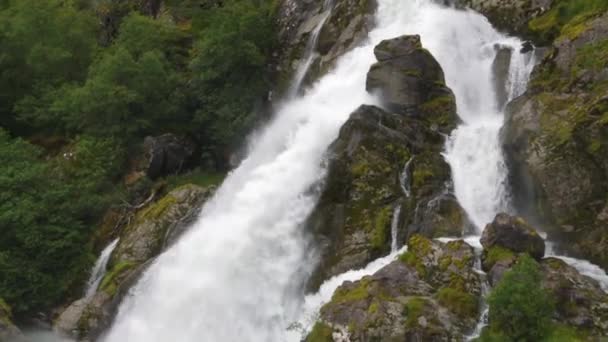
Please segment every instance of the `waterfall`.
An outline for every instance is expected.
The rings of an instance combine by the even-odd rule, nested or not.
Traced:
[[[118,243],[119,239],[115,239],[103,249],[94,266],[91,272],[90,278],[87,283],[85,294],[85,298],[91,298],[95,293],[98,287],[106,272],[107,264],[113,251]]]
[[[411,195],[411,190],[409,176],[409,170],[412,160],[413,162],[414,157],[412,156],[406,163],[400,175],[399,176],[399,180],[401,188],[403,192],[406,197],[410,197]]]
[[[373,47],[382,40],[406,34],[420,34],[422,43],[437,59],[444,69],[447,84],[455,92],[461,124],[447,140],[445,157],[452,169],[456,197],[478,229],[491,220],[497,212],[507,209],[509,200],[505,185],[507,172],[497,137],[504,118],[496,109],[491,70],[495,43],[511,46],[518,52],[521,41],[501,35],[479,14],[442,7],[431,0],[378,0],[376,26],[362,45],[339,58],[335,68],[302,95],[291,98],[278,109],[273,119],[250,144],[247,158],[227,178],[211,200],[205,205],[197,222],[177,243],[156,259],[122,303],[114,324],[105,337],[106,342],[205,341],[264,341],[269,342],[300,341],[302,331],[295,331],[293,323],[298,321],[303,330],[316,318],[316,311],[342,281],[358,279],[364,275],[373,273],[394,259],[403,249],[373,262],[362,270],[346,272],[325,282],[318,293],[304,296],[302,285],[314,266],[310,256],[309,242],[302,226],[318,199],[314,188],[324,177],[323,156],[351,112],[363,103],[374,104],[377,100],[365,92],[366,73],[374,62]],[[523,85],[533,63],[514,52],[513,72]],[[314,54],[313,43],[304,56]],[[299,73],[292,86],[299,88]]]

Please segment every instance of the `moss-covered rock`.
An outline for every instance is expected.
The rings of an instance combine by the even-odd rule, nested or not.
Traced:
[[[389,112],[373,106],[362,106],[354,112],[343,126],[337,139],[330,147],[327,178],[317,206],[311,216],[309,224],[321,248],[321,262],[309,285],[314,288],[329,277],[354,268],[360,268],[372,260],[391,251],[391,228],[397,229],[397,246],[415,232],[430,236],[461,236],[467,217],[449,191],[450,168],[441,155],[444,143],[440,130],[448,130],[456,124],[456,118],[454,98],[442,82],[435,82],[440,78],[443,82],[443,74],[438,64],[429,62],[426,66],[434,69],[420,72],[434,82],[419,77],[411,82],[427,83],[440,90],[422,96],[405,112]],[[379,45],[376,53],[381,60],[394,60],[390,56],[400,49],[411,50],[409,44],[417,41],[416,49],[421,49],[418,37],[405,38],[401,37],[391,43],[387,41]],[[421,56],[404,54],[400,58],[406,61]],[[424,60],[433,59],[427,52],[422,52]],[[389,46],[398,46],[391,52]]]
[[[502,260],[508,257],[509,252],[514,253],[526,253],[538,260],[544,256],[545,250],[545,245],[544,241],[535,230],[523,218],[509,215],[504,213],[498,213],[492,222],[487,225],[484,230],[480,241],[484,249],[483,261],[484,269],[489,270],[495,262]]]
[[[204,188],[189,184],[176,188],[155,202],[151,203],[137,211],[134,217],[119,235],[120,240],[113,252],[108,265],[108,269],[98,288],[97,292],[91,297],[77,300],[65,309],[54,323],[54,329],[63,334],[77,338],[95,338],[110,324],[123,297],[139,278],[141,274],[160,252],[180,235],[196,217],[203,204],[211,195],[214,191],[214,187]]]
[[[473,249],[461,240],[444,243],[429,240],[417,234],[410,239],[409,245],[410,251],[372,275],[355,282],[345,282],[335,291],[331,301],[323,306],[320,313],[320,319],[308,338],[320,336],[348,336],[350,341],[433,341],[460,340],[464,338],[464,334],[475,326],[481,293],[481,278],[473,269]]]

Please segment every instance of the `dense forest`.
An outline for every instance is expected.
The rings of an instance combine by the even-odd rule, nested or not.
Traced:
[[[2,0],[0,4],[0,266],[0,295],[12,308],[16,316],[47,308],[81,285],[94,261],[93,233],[107,208],[131,201],[132,189],[150,182],[144,178],[128,186],[121,180],[129,170],[129,161],[137,154],[144,137],[170,133],[187,137],[196,143],[197,151],[194,165],[199,167],[199,178],[211,177],[226,170],[226,156],[251,125],[256,111],[264,105],[269,79],[267,64],[275,41],[273,4],[262,1],[240,0],[216,1],[168,1],[160,8],[140,5],[135,1],[89,0]]]

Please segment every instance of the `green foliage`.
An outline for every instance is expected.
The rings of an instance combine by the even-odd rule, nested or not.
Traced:
[[[194,184],[198,185],[202,187],[206,187],[220,184],[224,180],[225,174],[223,173],[206,171],[198,169],[185,174],[179,175],[172,175],[167,178],[167,190],[169,191],[176,188],[186,184]]]
[[[306,339],[306,342],[333,342],[332,334],[333,330],[327,325],[321,322],[316,322],[312,330]]]
[[[215,8],[199,19],[203,27],[200,33],[200,39],[194,44],[194,55],[189,67],[193,77],[193,91],[199,104],[193,121],[196,127],[202,127],[202,131],[196,133],[206,144],[225,148],[245,132],[246,128],[251,126],[253,118],[252,114],[253,106],[262,99],[267,88],[266,67],[271,49],[275,45],[273,30],[272,10],[270,4],[244,0],[242,1],[229,1],[221,7]]]
[[[550,333],[551,318],[554,308],[554,303],[547,291],[541,288],[541,273],[539,265],[527,254],[518,259],[517,264],[505,274],[503,278],[489,296],[488,302],[490,306],[489,316],[490,322],[490,330],[513,341],[540,341]]]
[[[0,223],[2,230],[0,241],[0,292],[17,314],[52,304],[74,286],[74,282],[86,275],[91,261],[87,245],[92,224],[108,202],[102,189],[109,186],[112,177],[121,164],[111,144],[106,141],[95,141],[84,137],[75,143],[72,150],[47,163],[41,159],[41,150],[20,139],[11,139],[6,132],[0,130]]]
[[[86,72],[96,50],[96,31],[94,15],[79,11],[70,2],[59,0],[9,0],[0,13],[0,84],[0,125],[12,129],[18,128],[13,111],[15,105],[24,101],[23,107],[37,110],[47,102],[50,95],[62,84],[81,81],[86,77]]]

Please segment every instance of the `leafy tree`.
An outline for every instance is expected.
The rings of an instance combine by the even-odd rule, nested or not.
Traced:
[[[248,0],[230,1],[205,12],[195,20],[194,27],[200,31],[199,38],[194,47],[194,54],[190,67],[193,79],[193,92],[197,94],[198,106],[194,119],[194,127],[199,127],[198,136],[206,145],[215,146],[221,150],[239,138],[252,123],[252,114],[255,104],[262,99],[268,86],[266,67],[271,50],[275,43],[273,29],[273,11],[269,3],[260,3]]]
[[[116,155],[112,141],[97,141],[84,137],[74,145],[70,152],[57,156],[50,164],[41,159],[42,150],[20,139],[11,139],[5,131],[0,131],[0,246],[0,294],[13,308],[17,314],[50,305],[66,294],[88,271],[91,261],[87,245],[93,223],[110,201],[103,189],[109,185],[113,177],[122,165],[120,155]]]
[[[64,83],[81,81],[85,78],[87,69],[96,51],[96,27],[94,17],[89,13],[77,10],[70,1],[56,0],[8,0],[0,12],[0,83],[0,125],[13,129],[18,126],[15,119],[14,107],[21,101],[27,102],[21,105],[23,111],[30,110],[39,111],[43,104],[37,103],[39,98],[47,99],[47,93],[53,91]]]
[[[517,263],[510,271],[509,270],[488,298],[489,307],[490,332],[483,341],[540,341],[548,335],[551,324],[551,317],[555,305],[547,291],[541,288],[541,272],[539,266],[530,256],[526,255],[519,258]]]

